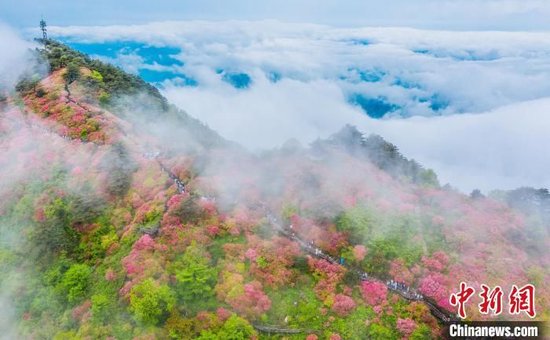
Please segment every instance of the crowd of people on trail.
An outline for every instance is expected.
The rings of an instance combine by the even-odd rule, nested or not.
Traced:
[[[365,281],[369,280],[383,282],[390,290],[395,292],[409,300],[421,301],[425,301],[432,312],[437,318],[446,323],[452,321],[454,318],[450,316],[445,312],[436,304],[428,300],[421,294],[404,283],[396,281],[392,279],[385,281],[379,279],[371,276],[367,273],[355,268],[354,270],[358,273],[361,280]],[[285,228],[278,224],[277,218],[268,212],[266,215],[270,222],[277,228],[279,232],[295,241],[307,252],[315,257],[324,259],[334,264],[337,264],[349,268],[349,265],[346,265],[343,257],[336,259],[325,253],[319,248],[315,244],[313,240],[305,241],[300,238],[296,233],[292,224]]]
[[[173,180],[176,185],[176,189],[179,195],[185,192],[185,185],[178,177],[165,167],[159,162],[162,169],[168,175],[171,180]]]
[[[179,178],[175,177],[173,179],[176,184],[177,188],[177,192],[181,194],[181,193],[185,192],[185,186],[184,184]]]
[[[179,194],[184,193],[185,191],[185,185],[182,180],[181,180],[173,173],[167,168],[158,160],[158,162],[162,170],[168,175],[171,180],[173,180],[176,185],[176,189]],[[147,151],[143,153],[143,157],[147,159],[156,159],[160,156],[160,152],[158,151]]]
[[[423,295],[419,293],[412,289],[404,283],[395,281],[393,280],[388,280],[387,282],[386,280],[386,285],[390,290],[395,291],[396,291],[408,299],[417,300],[421,300],[423,299]]]
[[[148,151],[143,153],[143,157],[147,159],[155,159],[160,156],[160,152],[158,151]]]
[[[288,228],[278,230],[283,233],[288,237],[295,241],[307,252],[315,256],[316,257],[324,259],[331,263],[335,264],[344,265],[344,262],[342,257],[338,260],[323,252],[320,248],[316,247],[314,241],[310,239],[307,243],[299,237],[293,230],[293,225],[291,224]],[[276,223],[276,219],[271,215],[271,221]],[[277,226],[279,224],[273,223]]]
[[[324,259],[332,263],[347,267],[345,259],[341,256],[338,260],[325,253],[319,248],[315,246],[314,240],[310,240],[307,242],[303,241],[296,233],[292,224],[289,224],[288,228],[280,230],[282,232],[287,236],[299,243],[307,252],[318,258]],[[398,292],[401,295],[410,300],[422,300],[423,296],[402,282],[397,282],[392,279],[385,282],[385,284],[390,290]],[[361,280],[374,280],[383,282],[383,281],[369,276],[366,272],[356,269],[356,270],[359,275]],[[269,218],[276,225],[276,218],[272,214]]]
[[[439,306],[427,300],[424,296],[408,286],[405,283],[396,281],[392,279],[385,281],[379,279],[371,276],[367,273],[356,268],[354,268],[362,281],[367,281],[367,280],[383,282],[390,290],[396,292],[408,300],[422,300],[426,302],[436,317],[444,322],[448,322],[453,319],[442,311]],[[305,241],[297,235],[292,224],[287,227],[283,227],[278,221],[276,217],[266,209],[266,217],[269,221],[279,232],[295,241],[308,253],[318,258],[322,258],[331,263],[350,268],[346,265],[342,256],[338,259],[332,257],[324,252],[316,246],[313,240]],[[168,174],[169,178],[173,180],[176,185],[178,193],[185,193],[185,184],[174,174],[161,163],[159,162],[162,170]],[[159,156],[159,152],[148,152],[143,156],[150,159],[155,159]]]

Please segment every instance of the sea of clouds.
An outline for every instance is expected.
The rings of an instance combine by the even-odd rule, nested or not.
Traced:
[[[470,32],[432,31],[404,28],[338,28],[309,24],[291,24],[274,21],[246,22],[241,21],[193,22],[163,22],[132,26],[50,27],[50,34],[89,54],[114,63],[158,85],[169,100],[203,121],[226,137],[255,150],[280,145],[290,138],[296,138],[305,143],[331,134],[347,123],[355,124],[365,133],[378,133],[398,146],[404,154],[437,171],[442,181],[466,191],[478,188],[485,190],[523,186],[550,187],[550,159],[545,156],[550,140],[550,35],[546,32]]]
[[[8,89],[14,86],[23,72],[27,70],[32,62],[29,50],[36,45],[21,38],[19,34],[14,30],[0,21],[0,51],[3,51],[0,54],[0,92]]]

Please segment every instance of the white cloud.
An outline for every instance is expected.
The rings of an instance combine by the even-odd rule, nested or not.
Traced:
[[[233,22],[222,23],[202,22],[164,22],[138,26],[72,27],[51,27],[51,33],[65,38],[91,42],[120,41],[139,41],[158,46],[175,46],[183,49],[179,57],[186,65],[172,69],[191,75],[204,68],[232,70],[257,74],[274,72],[284,77],[305,81],[331,80],[347,95],[358,91],[372,97],[384,97],[402,108],[406,115],[432,115],[429,105],[433,95],[449,107],[437,113],[480,112],[519,101],[536,99],[550,95],[550,52],[550,35],[545,33],[505,32],[452,32],[394,28],[339,29],[309,24],[287,24],[273,21],[255,22]],[[357,70],[369,72],[381,72],[383,78],[380,82],[355,84],[349,79],[342,81],[342,77],[357,77]],[[121,54],[116,62],[133,71],[140,67],[150,68],[138,58]],[[392,85],[396,80],[419,88],[408,89]],[[359,42],[370,42],[367,47]]]
[[[193,88],[168,87],[163,91],[169,100],[204,121],[227,138],[236,141],[253,149],[269,148],[281,144],[291,138],[297,138],[304,142],[309,142],[318,137],[325,137],[339,129],[346,122],[360,123],[366,118],[361,111],[348,105],[338,86],[329,81],[321,80],[304,83],[296,80],[286,79],[273,84],[264,78],[256,78],[257,81],[249,91],[240,91],[224,83],[205,89],[201,87]]]
[[[346,123],[356,124],[365,133],[378,133],[399,147],[405,155],[416,159],[426,166],[435,169],[443,183],[449,183],[466,192],[477,188],[487,191],[494,189],[510,189],[525,185],[550,187],[550,159],[544,156],[550,143],[550,98],[515,104],[485,113],[403,119],[374,120],[364,116],[359,110],[346,104],[338,88],[329,82],[304,83],[292,80],[287,80],[274,84],[265,81],[248,91],[239,91],[228,87],[215,90],[206,90],[199,88],[168,88],[165,92],[169,100],[206,121],[213,128],[228,138],[239,142],[253,149],[279,145],[292,137],[307,143],[318,137],[325,137],[333,133]]]
[[[514,104],[481,114],[466,114],[431,118],[419,117],[403,120],[378,121],[371,125],[372,129],[398,145],[404,154],[414,157],[422,163],[437,170],[440,179],[466,191],[478,188],[486,191],[498,188],[509,189],[527,185],[538,187],[550,187],[550,159],[545,156],[550,142],[550,97],[539,100]]]
[[[3,51],[0,54],[0,89],[12,87],[24,71],[29,68],[29,48],[33,47],[34,45],[20,38],[17,33],[0,22],[0,51]]]
[[[550,96],[550,35],[542,32],[464,32],[430,31],[401,28],[366,28],[346,29],[307,24],[287,24],[273,21],[255,22],[166,22],[137,26],[82,27],[53,27],[51,32],[66,39],[100,42],[133,40],[159,46],[181,47],[182,52],[178,57],[185,65],[173,67],[174,72],[184,73],[198,81],[199,87],[181,87],[166,81],[164,92],[170,100],[205,122],[225,136],[254,149],[279,145],[292,136],[306,142],[329,135],[346,123],[358,125],[366,132],[377,132],[398,145],[406,156],[415,158],[440,173],[442,179],[466,191],[476,188],[487,190],[500,187],[510,188],[522,185],[550,186],[549,163],[540,157],[549,141],[544,129],[550,122],[546,113]],[[372,120],[358,108],[348,103],[349,96],[355,92],[372,97],[382,96],[400,108],[402,114],[426,116],[430,118]],[[252,85],[247,90],[238,90],[221,80],[220,69],[247,73],[252,79]],[[362,71],[378,74],[381,79],[375,82],[358,81]],[[137,66],[135,57],[128,65],[134,68],[152,68],[146,65]],[[282,78],[276,83],[267,79],[274,72]],[[532,7],[519,7],[508,11],[527,11]],[[435,111],[429,107],[439,103],[441,108]]]

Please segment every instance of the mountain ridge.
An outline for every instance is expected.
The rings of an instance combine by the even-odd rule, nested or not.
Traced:
[[[548,229],[533,215],[526,216],[489,197],[471,198],[440,186],[434,173],[403,157],[395,147],[378,136],[366,137],[349,125],[327,140],[319,140],[307,148],[291,145],[255,156],[226,140],[183,112],[169,105],[156,90],[115,68],[104,66],[49,39],[40,53],[53,67],[45,79],[28,78],[17,85],[18,93],[3,100],[8,108],[0,118],[0,144],[7,152],[1,167],[4,176],[16,176],[0,188],[0,227],[4,232],[0,249],[0,268],[12,279],[19,270],[29,274],[26,282],[2,279],[0,284],[20,299],[14,306],[19,333],[28,338],[212,338],[274,338],[252,324],[302,332],[290,338],[420,338],[439,337],[441,329],[425,305],[417,302],[405,303],[383,284],[360,280],[344,267],[302,252],[298,244],[270,227],[262,207],[275,211],[284,225],[332,257],[370,273],[389,277],[413,287],[451,311],[448,297],[461,280],[470,279],[500,285],[504,279],[538,284],[538,306],[545,306],[548,296],[542,284],[548,276],[548,256],[537,252],[530,254],[526,249],[543,249],[548,243]],[[481,317],[470,305],[469,314]],[[549,310],[540,307],[545,319]],[[492,263],[490,271],[483,263]],[[518,234],[524,237],[518,245]]]

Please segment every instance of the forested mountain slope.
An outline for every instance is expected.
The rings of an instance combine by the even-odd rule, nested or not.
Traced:
[[[428,300],[452,314],[449,298],[463,280],[479,289],[480,284],[508,286],[532,283],[537,287],[537,317],[548,320],[550,265],[548,219],[535,209],[521,208],[516,194],[473,198],[440,186],[434,173],[400,154],[396,147],[377,136],[366,136],[349,125],[327,140],[319,140],[306,147],[290,142],[280,148],[255,155],[226,140],[201,123],[167,103],[154,87],[116,68],[91,59],[56,42],[48,41],[37,52],[37,59],[49,65],[49,73],[30,74],[18,84],[17,90],[0,98],[0,265],[1,305],[6,327],[14,338],[51,339],[192,339],[245,339],[249,338],[346,339],[439,338],[442,324],[430,310]],[[410,300],[388,285],[387,280],[398,282],[421,298]],[[470,303],[467,310],[470,319],[491,318],[477,313],[477,303]],[[526,319],[502,314],[499,319]]]

